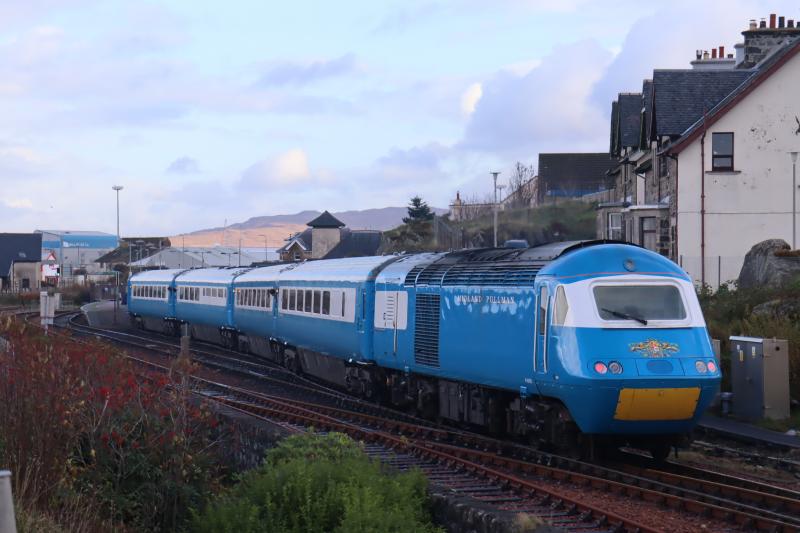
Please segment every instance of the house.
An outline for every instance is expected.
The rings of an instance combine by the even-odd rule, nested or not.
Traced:
[[[598,205],[598,237],[626,240],[666,255],[682,265],[698,283],[714,286],[737,277],[747,250],[762,239],[791,237],[791,164],[789,152],[800,149],[800,102],[795,95],[800,77],[800,59],[795,59],[800,31],[793,21],[772,15],[769,25],[752,23],[743,33],[744,42],[735,46],[736,54],[725,54],[723,45],[709,53],[699,50],[690,70],[654,70],[652,80],[644,80],[638,114],[639,143],[634,143],[634,95],[622,92],[612,105],[610,154],[621,162],[614,170],[614,194],[612,200]]]
[[[549,203],[567,199],[577,199],[584,195],[604,190],[610,188],[608,173],[616,162],[608,153],[600,153],[540,153],[538,161],[539,170],[537,180],[536,190],[538,204]]]
[[[0,290],[7,291],[33,290],[41,288],[41,257],[42,238],[41,234],[9,233],[0,233]]]
[[[308,223],[309,228],[293,235],[287,239],[286,244],[277,250],[282,261],[301,261],[311,259],[328,259],[376,255],[381,243],[382,235],[381,231],[365,230],[353,230],[346,228],[345,224],[332,215],[327,210]]]

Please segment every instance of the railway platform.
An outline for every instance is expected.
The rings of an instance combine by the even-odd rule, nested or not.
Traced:
[[[87,321],[90,326],[97,327],[111,328],[116,325],[117,327],[128,323],[128,317],[127,306],[120,304],[116,310],[116,324],[114,318],[114,300],[102,300],[81,306],[81,310],[86,317]]]
[[[706,414],[700,419],[699,427],[725,436],[735,440],[743,440],[749,442],[767,443],[775,446],[796,449],[800,449],[800,437],[769,430],[755,425],[728,418],[723,418],[710,414]]]

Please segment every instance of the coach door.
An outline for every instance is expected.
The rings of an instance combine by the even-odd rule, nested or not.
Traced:
[[[547,366],[547,341],[549,330],[549,293],[547,285],[542,285],[539,289],[537,297],[536,321],[534,347],[535,351],[534,360],[534,370],[538,373],[545,373],[548,371]]]

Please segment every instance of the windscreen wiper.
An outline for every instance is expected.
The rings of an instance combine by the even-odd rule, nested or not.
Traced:
[[[601,310],[605,311],[619,318],[631,320],[634,320],[644,325],[648,324],[647,320],[643,318],[627,314],[623,312],[618,311],[606,308],[601,308]]]

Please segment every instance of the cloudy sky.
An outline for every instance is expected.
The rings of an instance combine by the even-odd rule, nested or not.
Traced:
[[[696,49],[724,45],[730,51],[749,21],[775,12],[800,20],[797,0],[767,2],[732,0],[671,2],[555,0],[323,2],[319,1],[232,1],[0,0],[0,231],[30,231],[37,228],[115,230],[114,184],[125,186],[120,195],[122,235],[172,234],[244,220],[252,216],[320,209],[340,210],[402,205],[415,193],[437,206],[446,206],[457,190],[467,195],[489,193],[489,170],[509,170],[517,160],[535,165],[538,152],[607,150],[609,105],[617,91],[638,91],[654,68],[686,68]]]

